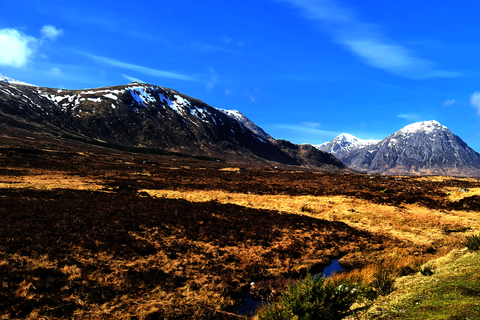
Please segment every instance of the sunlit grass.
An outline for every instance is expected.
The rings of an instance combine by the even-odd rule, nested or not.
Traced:
[[[142,190],[156,197],[175,199],[183,199],[194,202],[217,201],[221,203],[229,203],[257,209],[266,209],[330,220],[342,221],[352,226],[375,232],[388,232],[393,236],[423,245],[448,246],[453,247],[461,243],[465,231],[480,230],[480,218],[476,212],[435,210],[414,204],[405,204],[401,207],[389,205],[376,204],[365,200],[344,196],[327,196],[321,197],[309,196],[265,195],[234,193],[217,190]]]

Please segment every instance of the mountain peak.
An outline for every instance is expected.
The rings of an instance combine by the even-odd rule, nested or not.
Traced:
[[[350,134],[346,133],[342,133],[336,137],[336,139],[344,141],[350,141],[350,142],[359,140],[360,139]]]
[[[340,159],[358,149],[368,146],[373,145],[380,141],[371,139],[367,140],[361,139],[347,133],[341,133],[330,142],[324,143],[315,147],[320,150],[328,152]]]
[[[449,129],[438,122],[435,120],[431,120],[429,121],[425,121],[413,123],[408,125],[404,127],[397,132],[402,133],[410,133],[423,132],[428,134],[438,130],[444,131]]]

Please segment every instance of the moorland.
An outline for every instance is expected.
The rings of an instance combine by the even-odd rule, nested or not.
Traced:
[[[248,294],[264,299],[275,299],[288,281],[306,274],[319,272],[333,260],[338,259],[344,269],[370,275],[382,268],[394,269],[398,277],[416,274],[424,264],[462,251],[465,236],[477,233],[480,228],[480,180],[471,178],[387,176],[311,171],[295,167],[269,167],[251,166],[214,159],[200,159],[177,154],[164,155],[121,150],[48,135],[35,134],[17,129],[2,128],[0,135],[0,319],[236,319],[241,317],[232,313]],[[389,310],[376,308],[376,317],[402,318]],[[477,297],[480,288],[473,288],[467,295]],[[471,275],[478,284],[478,275]],[[250,289],[253,281],[257,291]]]

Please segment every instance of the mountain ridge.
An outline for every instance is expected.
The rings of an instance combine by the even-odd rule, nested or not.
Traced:
[[[287,152],[282,145],[265,139],[253,132],[244,122],[252,122],[242,115],[243,122],[233,118],[227,114],[197,99],[190,97],[175,90],[153,85],[134,82],[126,85],[79,90],[70,90],[30,86],[9,81],[0,81],[0,124],[58,135],[65,134],[127,146],[157,148],[199,156],[207,156],[248,163],[267,165],[284,165],[333,170],[348,171],[346,167],[333,156],[318,150],[310,152],[309,159],[302,158],[298,153]]]

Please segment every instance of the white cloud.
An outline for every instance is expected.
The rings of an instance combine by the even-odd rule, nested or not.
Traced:
[[[471,97],[470,100],[471,106],[475,108],[477,111],[477,115],[480,115],[480,92],[474,92]]]
[[[6,28],[0,30],[0,65],[20,68],[25,67],[34,55],[38,41],[33,37],[27,35],[15,29]]]
[[[55,40],[64,33],[62,29],[58,29],[54,26],[50,25],[45,25],[41,28],[41,32],[43,37],[51,40]]]
[[[176,79],[178,80],[193,81],[193,82],[197,81],[194,77],[178,73],[156,69],[148,67],[133,64],[109,58],[90,54],[86,53],[80,53],[98,62],[112,66],[137,72],[147,75],[162,78]]]
[[[370,66],[381,69],[392,74],[414,79],[459,77],[460,73],[442,70],[433,62],[428,60],[417,57],[414,53],[384,36],[379,30],[379,27],[372,24],[365,23],[358,19],[354,11],[344,6],[339,2],[332,0],[276,0],[282,2],[286,2],[301,10],[302,13],[309,19],[320,23],[325,31],[333,37],[334,41],[340,44]]]
[[[125,74],[122,74],[123,77],[129,81],[132,82],[145,83],[145,81],[139,79]]]

